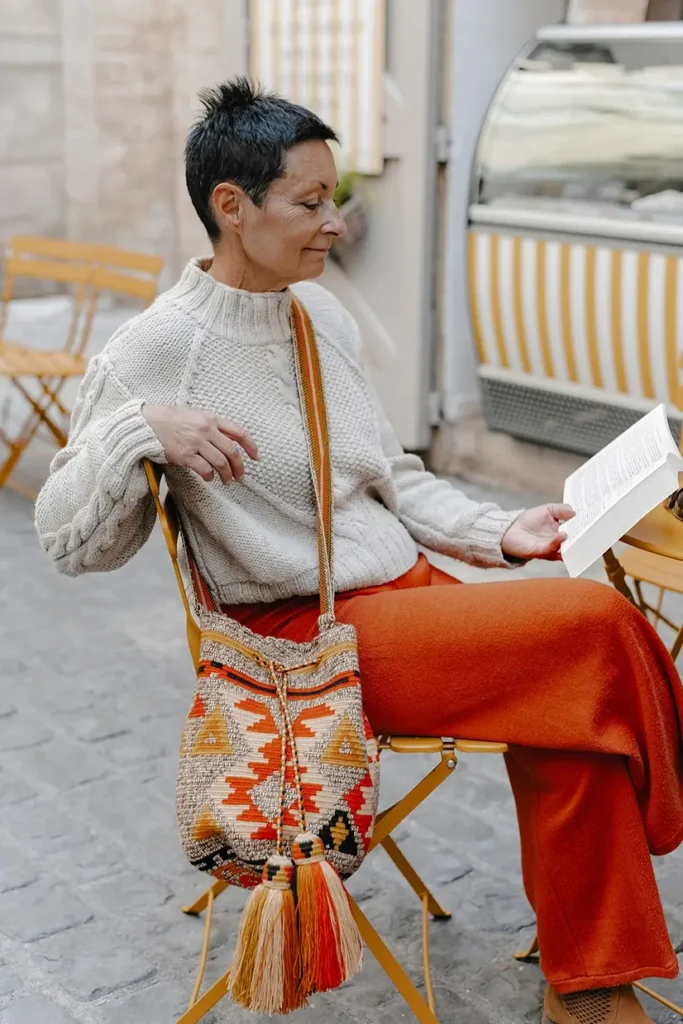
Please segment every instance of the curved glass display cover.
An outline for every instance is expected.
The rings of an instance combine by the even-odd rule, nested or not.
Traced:
[[[490,108],[480,139],[472,198],[474,203],[507,208],[683,224],[683,38],[678,34],[670,40],[631,39],[588,42],[553,41],[537,42],[506,76]]]

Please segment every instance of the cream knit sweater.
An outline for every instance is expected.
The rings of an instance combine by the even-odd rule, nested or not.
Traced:
[[[144,457],[165,464],[164,451],[140,411],[144,403],[204,408],[243,423],[261,451],[259,462],[247,462],[244,481],[226,487],[217,478],[208,484],[190,471],[171,466],[166,469],[196,561],[215,597],[222,603],[264,602],[317,592],[317,548],[306,444],[296,387],[289,316],[290,293],[251,294],[216,283],[195,259],[188,265],[179,283],[116,332],[101,354],[91,360],[75,406],[68,446],[58,453],[36,504],[36,523],[41,542],[60,572],[69,575],[120,568],[144,544],[153,528],[155,513],[142,465]],[[403,453],[363,373],[360,335],[354,321],[333,296],[317,284],[302,283],[294,289],[313,320],[324,373],[334,472],[335,520],[335,583],[339,591],[386,583],[409,570],[417,559],[416,543],[480,566],[502,566],[501,538],[517,514],[473,502],[428,472],[417,457]]]

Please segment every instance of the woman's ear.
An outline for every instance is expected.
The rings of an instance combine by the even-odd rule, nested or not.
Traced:
[[[246,197],[242,189],[230,182],[225,182],[217,185],[212,193],[212,202],[215,218],[221,230],[225,228],[239,231],[243,225],[244,215],[244,204]]]

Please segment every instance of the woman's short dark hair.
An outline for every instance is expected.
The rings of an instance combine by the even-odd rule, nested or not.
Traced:
[[[194,208],[213,242],[221,236],[214,216],[211,202],[214,189],[218,184],[228,181],[238,185],[258,206],[262,203],[272,182],[284,174],[286,153],[295,145],[309,141],[339,141],[334,130],[310,110],[290,102],[276,94],[265,92],[245,77],[240,77],[201,92],[200,99],[204,109],[188,135],[185,150],[186,183]]]

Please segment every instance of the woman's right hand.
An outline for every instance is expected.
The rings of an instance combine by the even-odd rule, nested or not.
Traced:
[[[183,467],[194,471],[206,481],[211,481],[216,473],[225,485],[241,480],[244,474],[243,450],[250,458],[257,460],[259,455],[256,445],[244,427],[232,420],[218,417],[214,413],[178,406],[148,405],[144,404],[141,412],[161,443],[169,464]]]

